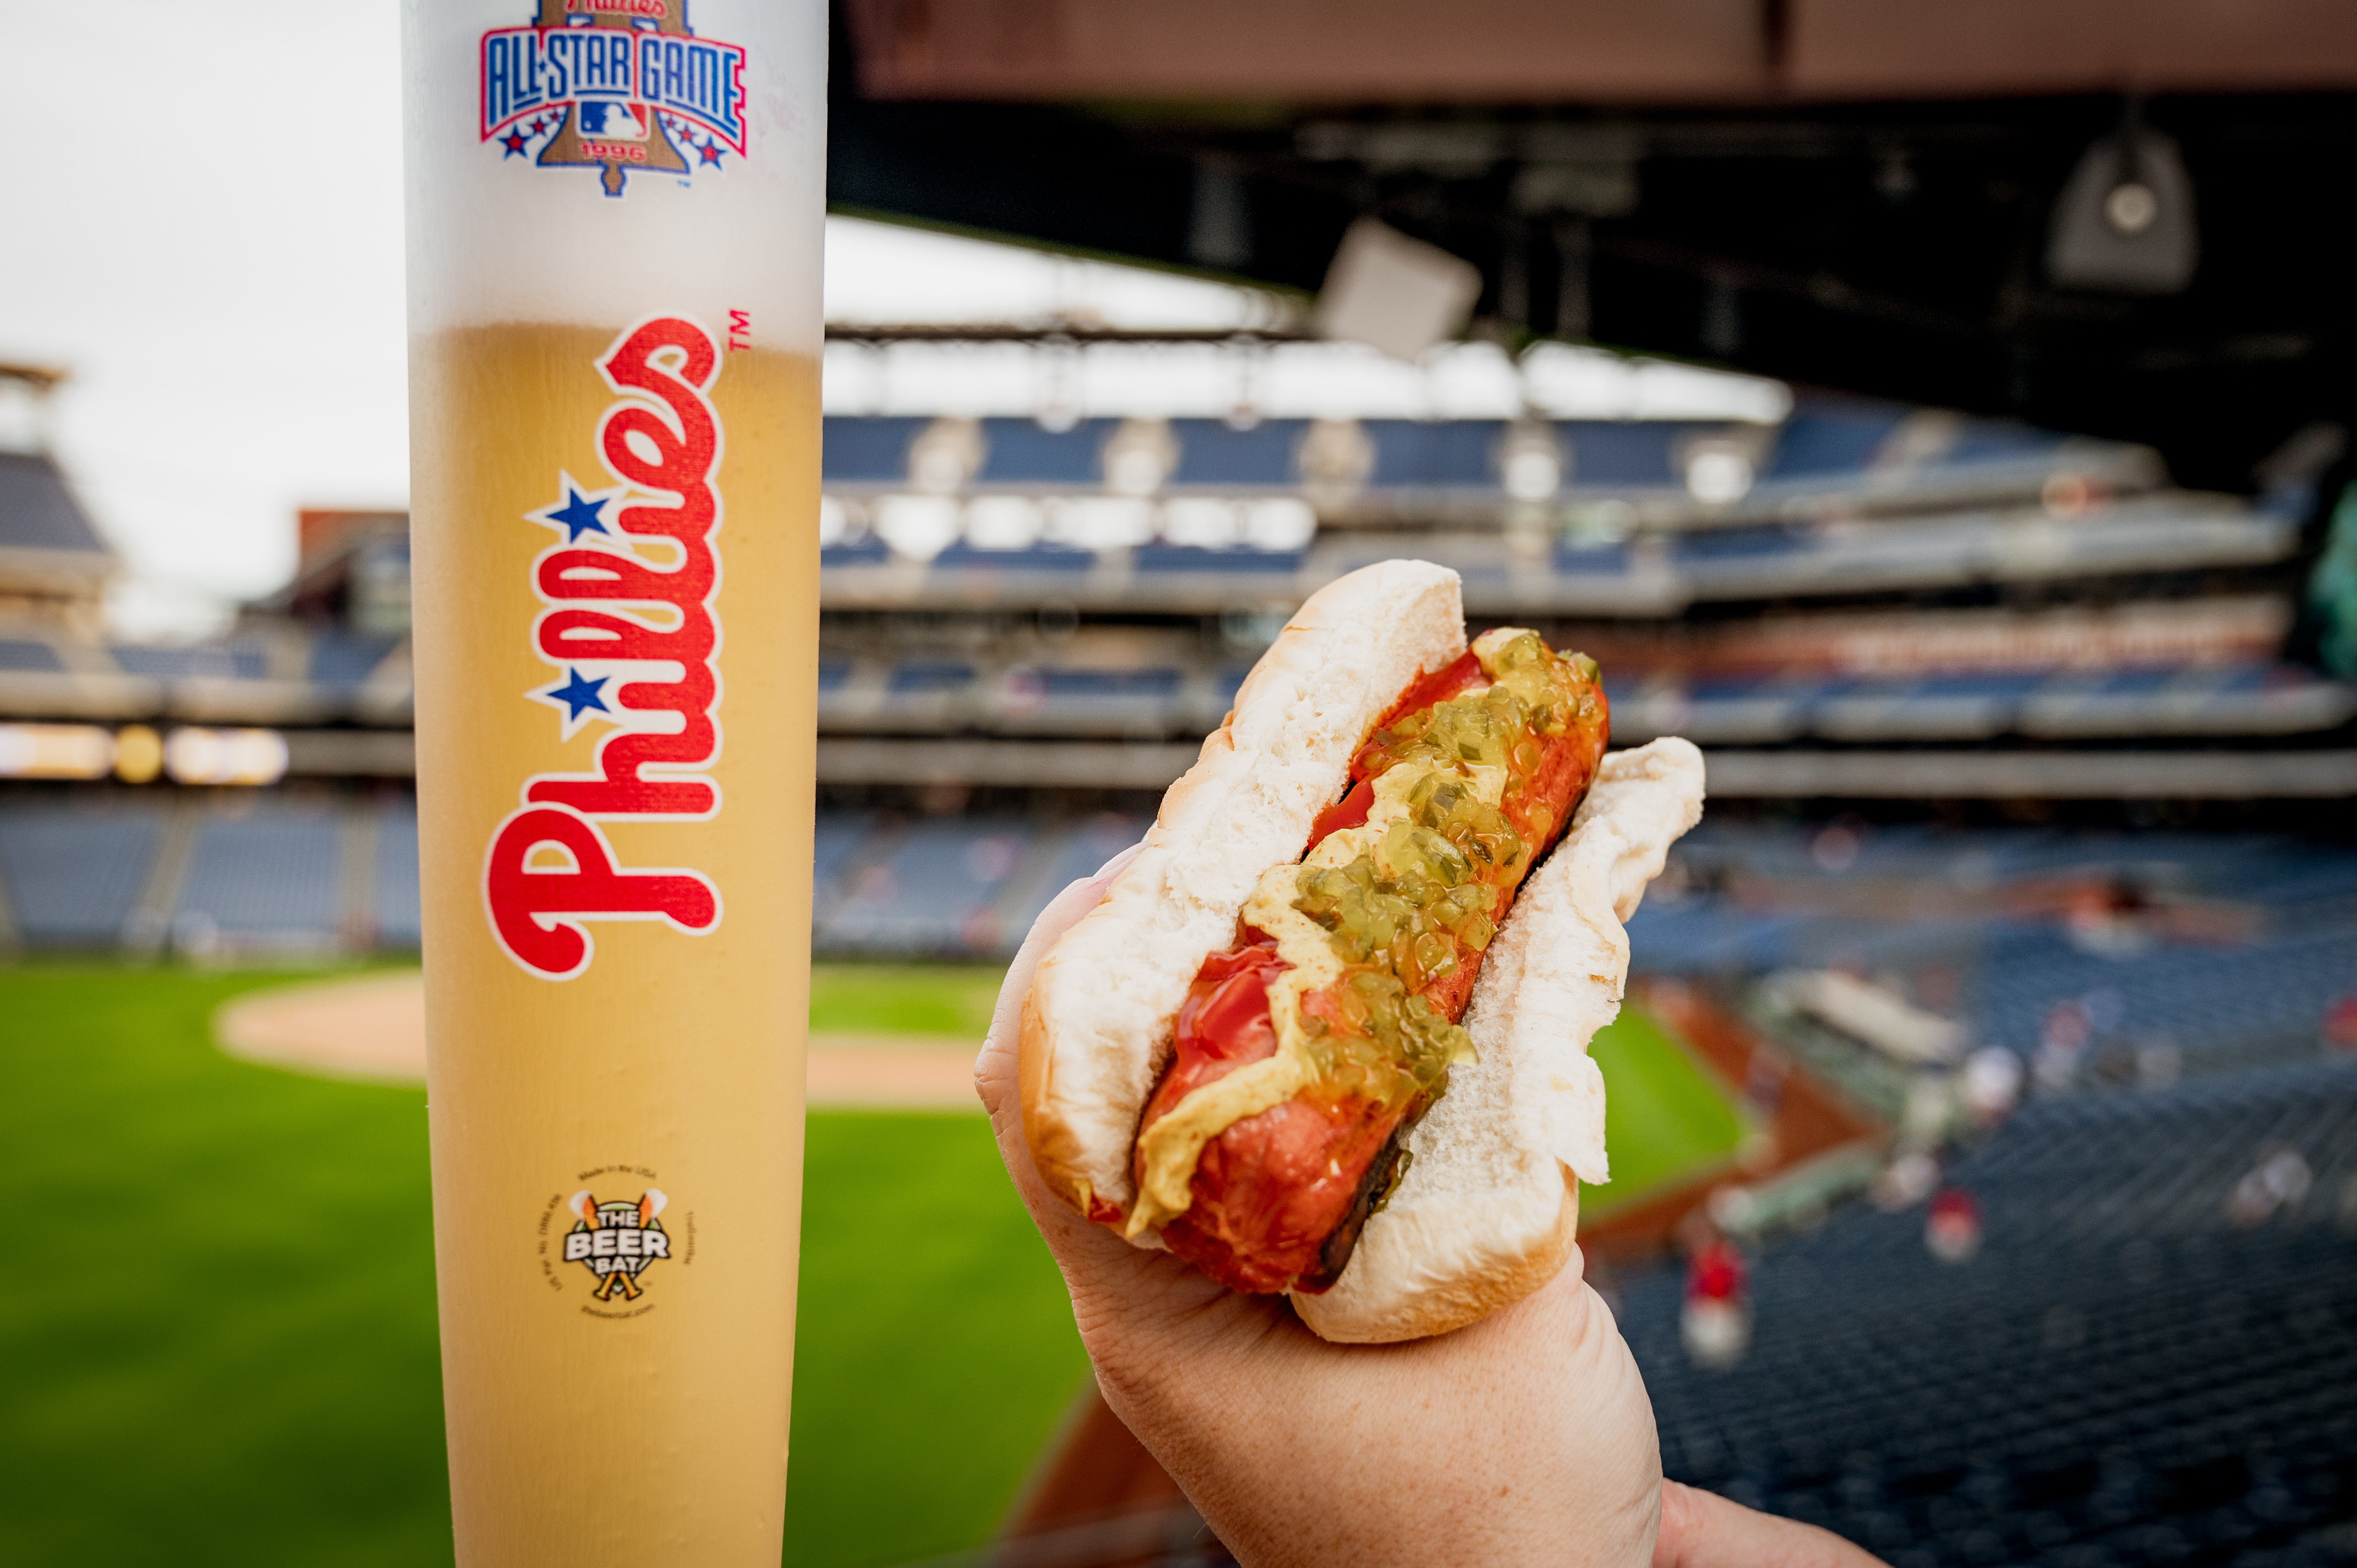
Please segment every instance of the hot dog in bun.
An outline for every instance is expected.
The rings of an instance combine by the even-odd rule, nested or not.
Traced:
[[[1195,766],[1169,789],[1144,848],[1041,961],[1023,1005],[1020,1073],[1025,1135],[1042,1177],[1076,1209],[1144,1246],[1167,1248],[1236,1290],[1288,1294],[1303,1321],[1329,1340],[1389,1341],[1448,1332],[1521,1298],[1559,1273],[1573,1247],[1578,1180],[1604,1181],[1603,1081],[1585,1047],[1617,1010],[1629,957],[1623,922],[1702,804],[1701,755],[1680,739],[1607,757],[1608,706],[1594,662],[1507,627],[1466,642],[1457,575],[1422,561],[1390,561],[1348,575],[1311,596],[1252,671]]]

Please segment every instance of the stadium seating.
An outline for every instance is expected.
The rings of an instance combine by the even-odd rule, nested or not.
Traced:
[[[171,922],[176,940],[201,946],[209,935],[285,948],[334,945],[339,932],[341,823],[332,811],[257,800],[244,815],[210,817],[202,823]]]
[[[421,919],[416,813],[413,803],[404,802],[382,806],[375,811],[371,911],[376,944],[392,948],[414,947],[420,940]]]
[[[318,685],[339,688],[356,686],[365,682],[393,649],[395,640],[389,638],[368,638],[346,635],[320,636],[312,646],[308,668],[310,680]]]
[[[827,419],[822,600],[834,612],[1200,616],[1267,614],[1370,561],[1415,553],[1457,569],[1476,618],[1674,615],[1699,605],[1965,590],[1982,585],[2268,565],[2298,548],[2298,510],[2158,489],[2131,450],[1988,422],[1927,416],[1893,407],[1806,398],[1779,430],[1669,422],[1559,421],[1564,485],[1544,512],[1512,512],[1500,467],[1517,430],[1498,420],[1364,422],[1365,474],[1307,486],[1297,459],[1310,422],[1172,421],[1173,467],[1151,499],[1108,493],[1103,455],[1118,422],[1092,419],[1056,431],[1022,418],[981,421],[980,466],[955,495],[912,485],[910,453],[929,420],[836,416]],[[1653,685],[1620,714],[1629,739],[1679,728],[1707,743],[1769,744],[1813,736],[1837,740],[2276,736],[2320,733],[2357,719],[2352,689],[2286,664],[2244,664],[1927,675],[1911,684],[1854,689],[1799,676],[1739,692]],[[0,706],[26,714],[296,726],[400,724],[406,714],[406,666],[394,638],[285,621],[266,643],[250,630],[197,647],[65,646],[50,633],[0,636]],[[1035,654],[1011,646],[969,651],[973,681],[913,673],[928,658],[832,647],[822,671],[822,723],[837,731],[987,728],[1047,736],[1070,714],[1075,735],[1184,733],[1217,721],[1209,672],[1179,671],[1176,689],[1136,696],[1124,714],[1068,690],[1035,704],[1006,666]],[[1759,478],[1741,503],[1695,509],[1680,467],[1697,440],[1753,446]],[[2082,510],[2049,512],[2038,497],[2049,478],[2108,473]],[[897,532],[877,521],[893,505],[926,508],[927,525]]]
[[[1032,836],[1030,824],[1017,818],[1004,821],[951,819],[884,830],[858,865],[846,871],[834,906],[814,930],[818,950],[910,957],[940,957],[997,952],[1007,943],[1005,923],[994,902],[1024,859]]]
[[[258,647],[233,645],[199,646],[186,648],[116,645],[108,650],[116,664],[126,673],[170,680],[204,679],[260,680],[267,672],[267,654]]]
[[[2088,1025],[2057,1088],[2106,1089],[2139,1079],[2141,1054],[2159,1050],[2188,1080],[2318,1056],[2333,1010],[2357,993],[2357,852],[2261,837],[1855,829],[1829,861],[1816,831],[1705,824],[1680,845],[1675,868],[1630,921],[1636,969],[1657,975],[1742,980],[1792,967],[1848,967],[1907,983],[1934,971],[1950,978],[1943,1009],[1964,1017],[1974,1040],[2037,1057],[2059,1008],[2079,1008]],[[813,865],[813,947],[826,956],[1006,958],[1049,897],[1139,838],[1145,822],[1117,813],[1064,821],[1014,817],[905,818],[828,811],[819,814]],[[263,796],[195,818],[156,939],[248,949],[316,950],[356,942],[399,950],[418,941],[415,811],[408,800],[306,807]],[[167,815],[160,800],[24,797],[0,803],[0,889],[21,941],[37,948],[105,948],[137,939],[133,915],[165,849]],[[2119,911],[2088,910],[2088,899],[2126,899]]]
[[[65,667],[55,648],[47,642],[20,639],[0,639],[0,671],[49,672],[62,671]]]
[[[1048,903],[1069,884],[1094,875],[1105,863],[1141,839],[1146,825],[1143,820],[1107,812],[1084,821],[1060,832],[1037,880],[1006,905],[1005,935],[1017,942]]]
[[[1935,969],[1951,977],[1957,994],[1945,1008],[1965,1018],[1975,1040],[2037,1057],[2057,1008],[2081,1009],[2085,1026],[2050,1087],[2099,1087],[2136,1079],[2141,1053],[2163,1052],[2169,1072],[2211,1076],[2318,1054],[2331,1010],[2357,992],[2357,853],[2257,836],[1940,832],[1922,826],[1849,831],[1826,862],[1812,834],[1706,823],[1679,846],[1679,876],[1654,891],[1629,925],[1637,966],[1661,974],[1750,976],[1781,968],[1842,966],[1900,979]]]
[[[1187,725],[1192,715],[1180,703],[1188,671],[1176,666],[1136,668],[1035,667],[1012,670],[995,687],[989,700],[996,727],[1014,732],[1145,734],[1157,735]]]
[[[1680,1275],[1667,1267],[1607,1283],[1654,1404],[1667,1474],[1848,1535],[1899,1564],[2319,1564],[2357,1559],[2344,1521],[2357,1495],[2357,1305],[2346,1289],[2357,1262],[2357,1061],[2259,1070],[2159,1091],[2034,1103],[1947,1173],[1980,1207],[1983,1241],[1969,1262],[1944,1264],[1925,1250],[1923,1208],[1888,1214],[1856,1206],[1816,1231],[1770,1245],[1752,1261],[1752,1343],[1732,1369],[1697,1367],[1678,1343]],[[2261,1160],[2297,1153],[2296,1197],[2254,1205],[2237,1197]]]
[[[1680,454],[1697,437],[1739,435],[1762,448],[1757,495],[1769,511],[1787,500],[1850,491],[1901,501],[2003,493],[2034,495],[2056,474],[2086,474],[2118,490],[2144,489],[2158,480],[2158,469],[2146,452],[1998,422],[1952,418],[1930,445],[1911,451],[1900,437],[1915,412],[1901,406],[1843,399],[1804,398],[1781,427],[1764,431],[1708,422],[1572,420],[1554,424],[1569,496],[1680,496],[1685,486]],[[1494,419],[1422,420],[1372,417],[1360,424],[1371,456],[1363,490],[1379,506],[1394,509],[1411,498],[1500,498],[1507,423]],[[1262,420],[1240,428],[1213,419],[1182,418],[1168,422],[1177,461],[1167,479],[1173,490],[1291,490],[1302,481],[1299,453],[1311,422],[1297,418]],[[995,417],[978,421],[984,461],[971,481],[983,488],[1094,488],[1103,480],[1103,451],[1118,421],[1094,417],[1053,430],[1028,419]],[[848,495],[908,486],[911,446],[931,421],[903,416],[829,416],[823,476],[830,489]]]
[[[822,909],[814,923],[813,950],[825,956],[885,956],[985,959],[1008,957],[1041,908],[1069,882],[1090,874],[1142,833],[1144,823],[1115,815],[1104,815],[1065,825],[1046,825],[1014,818],[938,819],[906,824],[865,818],[821,818],[817,871]]]
[[[1204,549],[1162,540],[1093,550],[1042,546],[995,551],[954,542],[925,561],[898,560],[874,534],[851,534],[821,553],[828,604],[854,607],[888,603],[946,606],[1028,602],[1052,579],[1082,604],[1185,610],[1220,607],[1221,595],[1275,588],[1301,595],[1367,561],[1406,553],[1442,561],[1466,575],[1469,604],[1571,613],[1630,614],[1632,603],[1673,610],[1684,604],[1962,588],[1975,584],[2262,565],[2283,560],[2298,548],[2298,521],[2217,498],[2166,494],[2127,500],[2088,517],[2059,521],[2033,509],[1922,513],[1873,523],[1777,523],[1678,533],[1647,550],[1609,541],[1568,539],[1534,561],[1496,530],[1433,530],[1364,535],[1332,531],[1305,550]],[[1452,490],[1404,491],[1392,502],[1410,515],[1448,515]]]
[[[1298,482],[1294,452],[1304,433],[1300,422],[1288,420],[1264,421],[1243,429],[1208,419],[1183,419],[1171,421],[1172,434],[1179,453],[1169,480],[1175,488],[1187,489],[1282,489]]]
[[[1617,737],[1633,742],[1673,732],[1706,745],[1769,745],[1809,736],[1841,741],[1970,740],[2009,735],[2089,738],[2297,734],[2328,730],[2357,715],[2357,691],[2298,666],[2277,663],[2171,664],[2091,677],[2069,669],[1968,671],[1881,679],[1831,675],[1671,676],[1608,680]],[[829,731],[993,729],[1010,734],[1199,734],[1218,723],[1246,667],[1232,664],[992,669],[973,658],[911,654],[888,664],[833,655],[821,665],[820,718]]]
[[[98,805],[94,803],[11,803],[0,811],[0,887],[22,940],[34,948],[109,948],[123,940],[162,833],[164,812],[160,805]]]

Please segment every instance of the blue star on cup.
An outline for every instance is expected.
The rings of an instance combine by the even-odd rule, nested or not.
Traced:
[[[612,710],[603,693],[613,676],[591,678],[584,675],[577,667],[567,666],[565,682],[529,693],[533,699],[565,710],[561,738],[569,740],[582,726],[596,717],[612,718]]]
[[[593,532],[612,538],[612,532],[605,520],[605,508],[625,491],[619,490],[598,493],[584,491],[569,474],[560,469],[560,482],[565,497],[562,501],[526,515],[530,521],[566,532],[567,542],[579,542],[584,533]]]

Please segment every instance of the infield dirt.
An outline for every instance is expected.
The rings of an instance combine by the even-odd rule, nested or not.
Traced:
[[[425,1059],[425,1016],[422,976],[413,970],[303,983],[238,997],[221,1007],[213,1021],[215,1040],[231,1056],[300,1071],[365,1081],[423,1082]],[[957,1036],[813,1033],[808,1060],[808,1100],[813,1107],[980,1112],[971,1076],[979,1041]]]

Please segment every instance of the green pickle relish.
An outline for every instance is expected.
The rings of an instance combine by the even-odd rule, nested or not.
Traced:
[[[1385,825],[1377,848],[1340,865],[1304,866],[1292,906],[1323,929],[1344,971],[1340,982],[1304,1000],[1302,1022],[1328,1091],[1405,1104],[1433,1100],[1444,1091],[1450,1065],[1475,1059],[1469,1033],[1425,993],[1452,978],[1456,1011],[1466,999],[1459,972],[1476,964],[1493,939],[1502,906],[1558,826],[1541,782],[1558,738],[1600,719],[1596,664],[1583,655],[1558,655],[1526,630],[1507,639],[1481,660],[1490,685],[1402,716],[1373,733],[1353,765],[1354,782],[1411,768],[1407,813]],[[1503,788],[1482,789],[1475,769],[1503,771]]]

